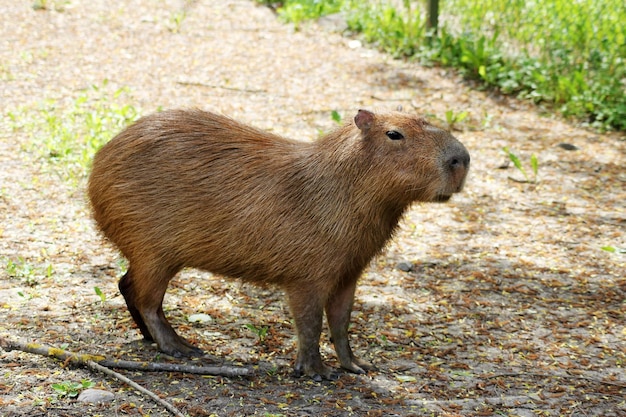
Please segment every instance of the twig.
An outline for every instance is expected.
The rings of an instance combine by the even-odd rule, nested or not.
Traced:
[[[549,374],[540,373],[532,372],[522,372],[518,373],[509,373],[499,374],[483,377],[486,379],[491,379],[503,377],[515,377],[532,376],[546,378],[552,378],[573,379],[584,380],[592,382],[626,388],[626,383],[620,382],[613,382],[594,378],[585,376],[575,375]]]
[[[410,100],[410,97],[400,97],[396,98],[390,97],[383,97],[375,95],[372,95],[369,97],[375,100],[382,101],[394,102],[392,101],[406,101]]]
[[[241,92],[250,93],[267,93],[267,91],[259,89],[252,89],[232,87],[223,86],[210,84],[199,82],[176,81],[177,84],[189,86],[197,86],[216,89],[221,89],[225,90]]]
[[[18,350],[29,353],[53,357],[65,362],[70,362],[78,364],[86,364],[87,361],[94,361],[98,362],[105,359],[105,357],[97,355],[77,354],[57,348],[41,344],[22,341],[9,340],[6,337],[0,336],[0,347],[6,351]]]
[[[106,367],[113,368],[143,371],[178,372],[206,375],[216,375],[229,377],[246,376],[249,372],[248,368],[221,366],[209,367],[147,362],[139,362],[119,360],[107,360],[105,356],[86,354],[78,354],[49,346],[35,343],[29,343],[21,341],[13,341],[1,336],[0,337],[0,347],[7,351],[18,350],[25,352],[46,356],[54,357],[62,361],[72,363],[78,365],[85,365],[88,361],[92,361]]]
[[[512,181],[515,182],[525,184],[535,184],[538,182],[535,180],[522,180],[514,178],[515,177],[508,176],[507,178]]]
[[[53,357],[65,362],[85,366],[120,380],[151,399],[177,417],[184,417],[184,414],[173,405],[123,375],[108,368],[113,367],[136,370],[152,371],[185,372],[199,374],[235,376],[247,375],[248,371],[246,368],[222,367],[204,367],[167,364],[113,360],[108,360],[103,356],[99,355],[79,354],[41,344],[10,340],[0,335],[0,348],[6,351],[18,350],[23,352]]]
[[[162,399],[157,395],[151,391],[148,390],[126,377],[93,361],[90,360],[85,363],[90,368],[113,377],[125,383],[150,398],[158,404],[162,406],[177,417],[185,417],[184,414],[173,405]]]
[[[97,363],[107,367],[132,370],[162,372],[178,372],[205,375],[216,375],[228,377],[248,376],[249,372],[247,368],[240,367],[220,366],[203,366],[185,365],[165,363],[143,362],[128,361],[122,360],[102,360]]]
[[[79,355],[56,348],[38,344],[32,343],[14,342],[0,336],[0,347],[7,351],[16,350],[47,356],[51,356],[66,362],[85,365],[91,369],[104,373],[117,379],[125,383],[148,397],[166,409],[177,417],[185,417],[183,413],[174,406],[161,398],[154,393],[148,390],[126,377],[95,362],[95,360],[102,360],[103,356],[91,355]]]

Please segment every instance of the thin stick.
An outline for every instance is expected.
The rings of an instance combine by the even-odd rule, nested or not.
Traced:
[[[149,362],[141,362],[118,360],[109,360],[105,357],[100,355],[84,354],[73,353],[65,350],[41,344],[10,340],[4,337],[0,336],[0,347],[7,351],[18,350],[29,353],[53,357],[65,362],[69,362],[78,365],[85,365],[88,361],[92,361],[106,367],[142,371],[173,372],[177,372],[207,375],[216,375],[230,377],[234,377],[245,376],[249,374],[249,369],[241,367],[217,366],[211,367]]]
[[[595,378],[577,375],[548,374],[543,373],[529,372],[522,372],[518,373],[509,373],[497,374],[488,376],[484,376],[485,379],[489,379],[509,377],[518,377],[531,376],[545,378],[553,378],[572,379],[583,380],[597,383],[602,384],[615,386],[623,388],[626,388],[626,383],[618,381],[615,382],[597,379]]]
[[[185,415],[173,405],[162,399],[157,395],[151,391],[148,390],[126,377],[93,361],[89,360],[85,364],[92,369],[98,371],[115,378],[125,383],[150,398],[158,404],[162,406],[177,417],[185,417]]]
[[[246,368],[241,367],[219,366],[202,366],[186,365],[166,363],[144,362],[140,362],[121,360],[102,360],[97,362],[98,363],[109,368],[113,368],[153,372],[177,372],[194,374],[233,377],[247,376],[250,371]]]
[[[224,86],[209,84],[200,82],[180,81],[176,81],[177,84],[188,86],[196,86],[209,88],[216,89],[222,89],[224,90],[240,92],[256,94],[259,93],[267,93],[267,90],[241,88]]]

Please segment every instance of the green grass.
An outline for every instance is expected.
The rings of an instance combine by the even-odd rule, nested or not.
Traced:
[[[514,153],[507,147],[504,147],[503,150],[518,171],[522,173],[525,179],[525,182],[537,183],[538,171],[538,158],[536,154],[532,154],[530,158],[530,164],[532,171],[535,177],[531,180],[527,172],[518,156]]]
[[[448,56],[453,65],[462,67],[470,77],[478,79],[505,92],[540,102],[550,102],[565,116],[573,116],[596,127],[626,130],[626,24],[626,3],[620,0],[593,0],[540,2],[488,0],[479,3],[467,0],[442,1],[444,18],[453,14],[458,18],[458,28],[444,28],[440,37],[441,53]],[[449,55],[460,55],[460,59]]]
[[[57,383],[52,384],[52,387],[58,397],[64,398],[66,397],[73,398],[78,397],[79,393],[83,390],[93,387],[95,384],[91,381],[83,379],[80,382],[68,381]]]
[[[15,259],[0,257],[0,266],[4,265],[4,272],[8,278],[15,279],[22,281],[26,286],[33,287],[38,285],[42,279],[51,278],[54,272],[54,268],[51,264],[34,266],[33,264],[22,257]]]
[[[467,78],[479,81],[484,86],[539,103],[547,104],[555,111],[599,129],[626,130],[626,24],[626,3],[622,0],[555,0],[548,2],[513,0],[487,0],[479,2],[468,0],[445,0],[440,2],[440,29],[435,37],[426,30],[425,2],[408,1],[306,0],[287,0],[283,2],[257,0],[262,3],[279,4],[278,13],[282,18],[296,23],[339,11],[344,11],[350,29],[381,49],[397,57],[415,57],[425,63],[455,67]]]
[[[34,106],[21,108],[8,114],[13,130],[25,131],[29,140],[24,146],[25,150],[34,154],[45,161],[61,178],[75,185],[84,180],[88,173],[93,156],[99,148],[127,125],[138,118],[139,114],[138,110],[130,104],[122,104],[128,89],[122,88],[112,91],[106,80],[100,85],[94,85],[70,100],[65,102],[46,100]]]
[[[314,19],[318,17],[339,12],[344,4],[345,0],[309,0],[289,1],[257,0],[257,2],[263,4],[274,7],[279,6],[277,9],[278,14],[283,20],[297,24],[306,20]]]

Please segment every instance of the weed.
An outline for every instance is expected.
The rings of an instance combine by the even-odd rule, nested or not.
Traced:
[[[98,295],[101,300],[101,301],[103,304],[106,300],[106,295],[102,292],[100,288],[96,286],[95,288],[94,286],[94,290],[96,294],[97,295]]]
[[[37,269],[30,264],[26,262],[24,258],[18,256],[17,260],[7,259],[6,262],[5,269],[7,274],[10,278],[14,278],[24,280],[25,284],[32,287],[38,284],[37,274],[39,275]]]
[[[23,292],[18,290],[17,295],[21,297],[25,300],[28,301],[34,298],[35,297],[31,294],[26,294]]]
[[[258,327],[253,324],[249,323],[251,324],[247,324],[244,326],[253,332],[253,333],[257,335],[258,338],[260,343],[264,342],[268,332],[269,327],[265,326]]]
[[[296,28],[298,28],[300,23],[304,21],[339,12],[343,4],[344,0],[326,0],[322,1],[318,0],[287,0],[280,2],[281,5],[277,10],[279,16],[286,21],[292,22],[296,24]]]
[[[469,114],[467,111],[464,111],[457,113],[452,110],[449,110],[445,112],[446,121],[450,130],[455,129],[455,125],[462,122],[462,121],[466,119]]]
[[[603,250],[612,253],[618,253],[625,254],[626,252],[626,248],[617,248],[613,246],[604,246],[600,248]]]
[[[338,111],[337,110],[333,110],[331,113],[331,116],[332,120],[338,124],[340,124],[342,119],[342,118]]]
[[[70,2],[69,0],[62,0],[58,1],[52,0],[51,1],[47,0],[35,0],[32,4],[32,9],[36,11],[43,10],[48,10],[52,9],[58,12],[64,12],[65,8]]]
[[[76,398],[82,389],[87,389],[93,387],[94,383],[88,380],[83,380],[79,382],[66,381],[66,382],[52,384],[52,387],[59,397],[63,397]]]
[[[266,374],[271,377],[276,376],[278,373],[278,367],[275,365],[274,365],[266,371]]]
[[[48,6],[48,4],[47,0],[35,0],[32,5],[32,8],[35,10],[46,10]]]
[[[503,150],[507,155],[510,160],[514,165],[523,175],[525,179],[525,182],[529,182],[536,183],[538,175],[538,159],[536,154],[532,154],[530,159],[530,163],[531,167],[534,177],[532,181],[531,181],[527,172],[523,166],[518,156],[511,151],[510,151],[508,147],[504,147]]]
[[[374,44],[386,52],[396,57],[409,56],[413,55],[419,50],[419,46],[427,36],[425,21],[419,18],[420,14],[419,10],[413,10],[410,1],[403,0],[403,9],[399,9],[390,3],[377,2],[373,3],[352,1],[346,2],[350,9],[347,20],[350,30],[362,33],[366,41]]]
[[[132,105],[121,105],[117,103],[122,95],[127,93],[127,89],[121,88],[111,93],[107,91],[108,81],[106,80],[99,86],[95,85],[86,90],[67,105],[51,100],[44,100],[36,109],[23,108],[16,112],[8,114],[13,130],[25,130],[31,136],[27,149],[38,154],[47,161],[50,165],[62,178],[75,185],[86,178],[87,172],[95,152],[115,134],[138,117],[138,111]]]
[[[181,10],[174,13],[173,14],[170,18],[170,25],[169,30],[174,33],[178,33],[182,24],[186,17],[187,16],[185,11]]]
[[[5,269],[8,277],[17,279],[24,280],[25,284],[31,287],[38,285],[40,278],[44,277],[47,278],[51,278],[54,272],[53,264],[48,264],[45,268],[36,267],[29,263],[22,257],[18,257],[16,260],[10,259],[6,259]]]
[[[119,257],[118,258],[116,261],[117,266],[121,273],[124,274],[128,269],[128,261],[125,259],[127,258]]]

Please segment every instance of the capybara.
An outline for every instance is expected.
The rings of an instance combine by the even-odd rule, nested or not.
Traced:
[[[470,161],[468,150],[452,135],[415,116],[400,112],[378,113],[360,109],[352,121],[313,142],[290,140],[240,123],[223,116],[199,110],[168,110],[141,118],[110,141],[95,156],[88,189],[95,219],[105,236],[116,245],[128,261],[128,269],[118,284],[133,318],[145,339],[156,342],[160,350],[174,357],[194,355],[202,352],[177,334],[164,315],[162,303],[169,281],[185,266],[261,285],[276,285],[285,290],[297,332],[298,344],[295,374],[328,379],[337,376],[321,359],[319,344],[325,310],[331,336],[341,367],[358,374],[372,368],[371,364],[354,356],[348,341],[348,328],[357,280],[372,258],[384,248],[407,208],[415,201],[444,202],[463,188]]]

